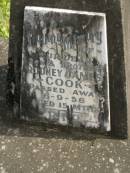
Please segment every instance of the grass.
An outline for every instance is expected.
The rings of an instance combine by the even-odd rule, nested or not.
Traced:
[[[10,0],[0,0],[0,36],[6,38],[10,37],[9,36],[9,23],[10,9]]]

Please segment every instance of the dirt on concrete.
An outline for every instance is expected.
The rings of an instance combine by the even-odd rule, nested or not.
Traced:
[[[39,172],[46,173],[62,173],[60,172],[69,173],[130,173],[130,140],[123,140],[113,139],[109,136],[97,135],[76,131],[71,131],[68,129],[63,129],[51,128],[46,126],[33,124],[29,123],[21,122],[8,118],[10,113],[6,104],[5,96],[6,90],[7,61],[8,47],[8,41],[6,40],[0,39],[0,173],[35,173]]]

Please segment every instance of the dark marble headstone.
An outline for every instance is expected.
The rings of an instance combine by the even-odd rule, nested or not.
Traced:
[[[10,33],[9,56],[9,60],[8,83],[8,87],[7,98],[8,102],[13,109],[16,117],[20,117],[20,105],[21,73],[22,51],[23,32],[24,10],[25,6],[36,6],[54,8],[70,9],[73,10],[84,11],[100,13],[106,13],[107,29],[108,51],[109,76],[110,100],[110,106],[111,134],[114,136],[126,138],[128,130],[127,125],[127,114],[126,91],[126,83],[125,72],[124,51],[123,36],[122,21],[121,4],[121,0],[75,0],[36,0],[11,0],[11,18]],[[74,19],[72,19],[72,24]]]
[[[21,84],[21,101],[20,106],[21,118],[28,120],[33,120],[37,121],[50,122],[57,124],[67,125],[77,127],[84,127],[97,128],[101,127],[110,131],[109,91],[108,72],[107,38],[106,31],[106,16],[102,13],[93,13],[82,11],[76,11],[50,8],[32,7],[26,7],[24,14],[23,50],[22,57],[22,67],[21,71],[22,75]]]

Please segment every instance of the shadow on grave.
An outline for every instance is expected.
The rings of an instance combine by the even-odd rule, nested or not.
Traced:
[[[34,137],[49,138],[66,139],[81,140],[79,139],[93,141],[97,139],[95,138],[109,138],[108,133],[105,134],[100,132],[100,135],[99,135],[97,130],[91,129],[86,129],[88,130],[81,128],[82,129],[76,128],[59,126],[51,124],[40,123],[36,122],[29,122],[13,118],[12,113],[12,108],[9,107],[6,102],[7,84],[7,77],[8,65],[2,65],[4,66],[0,66],[0,135],[9,136],[28,137]]]

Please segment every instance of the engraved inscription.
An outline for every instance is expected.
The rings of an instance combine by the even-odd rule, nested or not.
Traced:
[[[106,26],[106,20],[104,14],[97,13],[81,12],[69,10],[63,10],[46,8],[36,7],[26,7],[24,15],[24,28],[23,43],[21,89],[21,103],[20,107],[21,111],[21,118],[28,120],[36,120],[51,123],[76,127],[95,128],[103,128],[106,130],[110,130],[110,123],[109,92],[108,67],[107,49]]]

